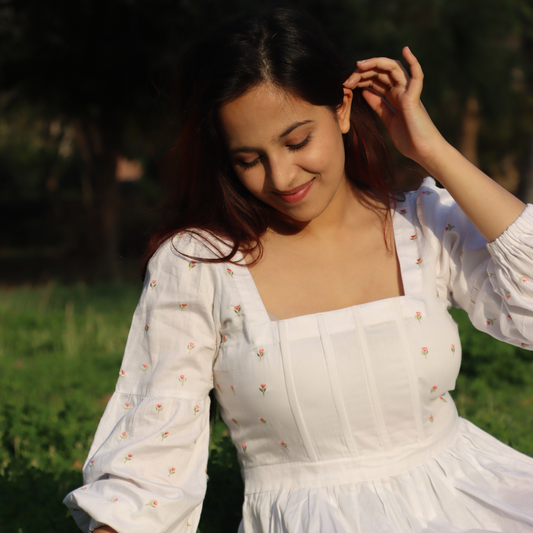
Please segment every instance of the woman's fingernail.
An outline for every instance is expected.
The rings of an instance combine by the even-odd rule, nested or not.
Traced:
[[[359,63],[357,64],[363,63],[367,60],[360,60],[356,62]]]

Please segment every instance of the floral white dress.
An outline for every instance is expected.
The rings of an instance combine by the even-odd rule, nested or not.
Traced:
[[[209,392],[213,386],[239,456],[245,487],[241,533],[371,533],[533,532],[533,459],[516,452],[460,417],[448,392],[453,390],[462,357],[457,327],[447,311],[453,305],[466,309],[475,327],[493,336],[529,350],[533,344],[533,206],[529,206],[496,241],[487,244],[447,193],[427,178],[419,190],[408,194],[392,216],[405,295],[333,311],[276,321],[270,319],[246,266],[192,260],[181,253],[212,258],[209,248],[186,233],[163,245],[150,262],[148,275],[132,324],[116,390],[105,411],[84,468],[85,484],[64,499],[81,529],[88,531],[104,523],[123,533],[196,532],[206,487],[209,432]]]

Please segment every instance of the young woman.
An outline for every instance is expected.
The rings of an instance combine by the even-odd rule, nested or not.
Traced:
[[[462,357],[457,329],[447,310],[453,305],[466,309],[475,327],[497,338],[528,349],[533,337],[533,211],[468,162],[440,136],[421,103],[423,71],[408,47],[403,50],[411,75],[396,61],[382,57],[359,62],[354,73],[306,16],[279,8],[228,25],[195,49],[184,72],[182,134],[174,150],[173,178],[166,222],[152,240],[145,284],[134,318],[115,392],[100,423],[84,471],[86,484],[65,499],[82,530],[123,532],[196,532],[206,487],[209,432],[209,392],[214,389],[241,463],[246,490],[240,532],[400,533],[533,532],[533,460],[506,446],[459,417],[448,391],[453,390]],[[402,194],[395,188],[386,150],[372,119],[376,112],[398,150],[427,169],[446,189],[427,178],[417,191]]]

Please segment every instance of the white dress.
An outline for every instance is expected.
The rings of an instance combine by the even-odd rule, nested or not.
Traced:
[[[276,321],[270,320],[247,267],[224,263],[209,263],[188,259],[167,242],[150,261],[148,275],[133,321],[115,392],[101,421],[84,468],[85,484],[64,499],[80,527],[87,532],[104,523],[123,533],[196,532],[207,482],[209,427],[209,391],[214,385],[222,414],[238,452],[245,488],[241,533],[386,533],[533,532],[533,459],[511,449],[460,417],[448,392],[454,388],[462,357],[457,327],[447,311],[452,305],[466,309],[475,327],[509,343],[529,349],[533,341],[533,208],[531,204],[496,241],[487,245],[446,191],[436,188],[433,179],[426,179],[420,190],[407,194],[394,213],[393,224],[405,295],[333,311]],[[175,237],[173,245],[183,253],[205,258],[214,256],[204,244],[187,234]]]

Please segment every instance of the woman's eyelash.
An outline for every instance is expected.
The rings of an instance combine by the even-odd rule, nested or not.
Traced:
[[[287,145],[290,151],[294,152],[303,149],[309,142],[311,138],[311,135],[308,135],[308,137],[298,144],[294,145]],[[254,160],[250,162],[239,161],[238,164],[240,166],[244,169],[249,169],[256,165],[260,161],[260,156]]]

